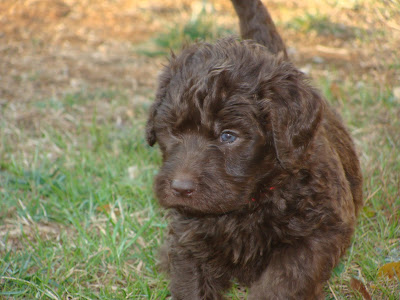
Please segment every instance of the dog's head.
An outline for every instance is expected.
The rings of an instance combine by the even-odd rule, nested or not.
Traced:
[[[322,114],[323,102],[315,91],[307,84],[303,75],[290,64],[272,55],[264,48],[249,41],[239,42],[232,39],[224,39],[213,45],[205,43],[186,47],[178,57],[173,56],[161,74],[159,86],[155,101],[151,109],[147,126],[147,140],[150,146],[158,142],[163,156],[163,164],[155,182],[155,191],[161,204],[166,207],[173,207],[190,212],[218,214],[244,208],[252,197],[262,188],[279,185],[283,174],[289,174],[299,169],[305,162],[308,147],[318,129]]]

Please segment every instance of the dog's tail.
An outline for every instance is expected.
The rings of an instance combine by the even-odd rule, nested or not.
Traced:
[[[242,39],[251,39],[264,46],[272,53],[278,55],[283,55],[284,59],[288,60],[287,52],[283,41],[277,30],[271,17],[267,9],[260,0],[231,0],[240,21],[240,28]]]

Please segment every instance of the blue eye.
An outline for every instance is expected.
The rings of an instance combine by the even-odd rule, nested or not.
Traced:
[[[228,131],[223,131],[220,136],[220,141],[224,143],[233,143],[237,138],[237,137],[234,132]]]

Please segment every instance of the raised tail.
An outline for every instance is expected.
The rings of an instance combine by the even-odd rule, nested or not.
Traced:
[[[240,28],[242,39],[251,39],[268,48],[271,53],[283,55],[284,59],[288,60],[286,48],[284,43],[276,28],[272,19],[267,9],[260,0],[231,0],[240,21]]]

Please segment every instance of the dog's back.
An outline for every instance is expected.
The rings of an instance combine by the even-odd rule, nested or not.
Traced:
[[[241,38],[253,40],[267,48],[269,52],[278,56],[282,56],[284,60],[289,60],[286,48],[284,43],[267,9],[260,0],[231,0],[239,18]],[[359,160],[352,141],[351,137],[342,123],[339,116],[330,109],[323,114],[326,119],[323,125],[330,138],[330,142],[334,145],[339,155],[348,180],[351,186],[356,213],[357,215],[362,203],[362,178]]]

